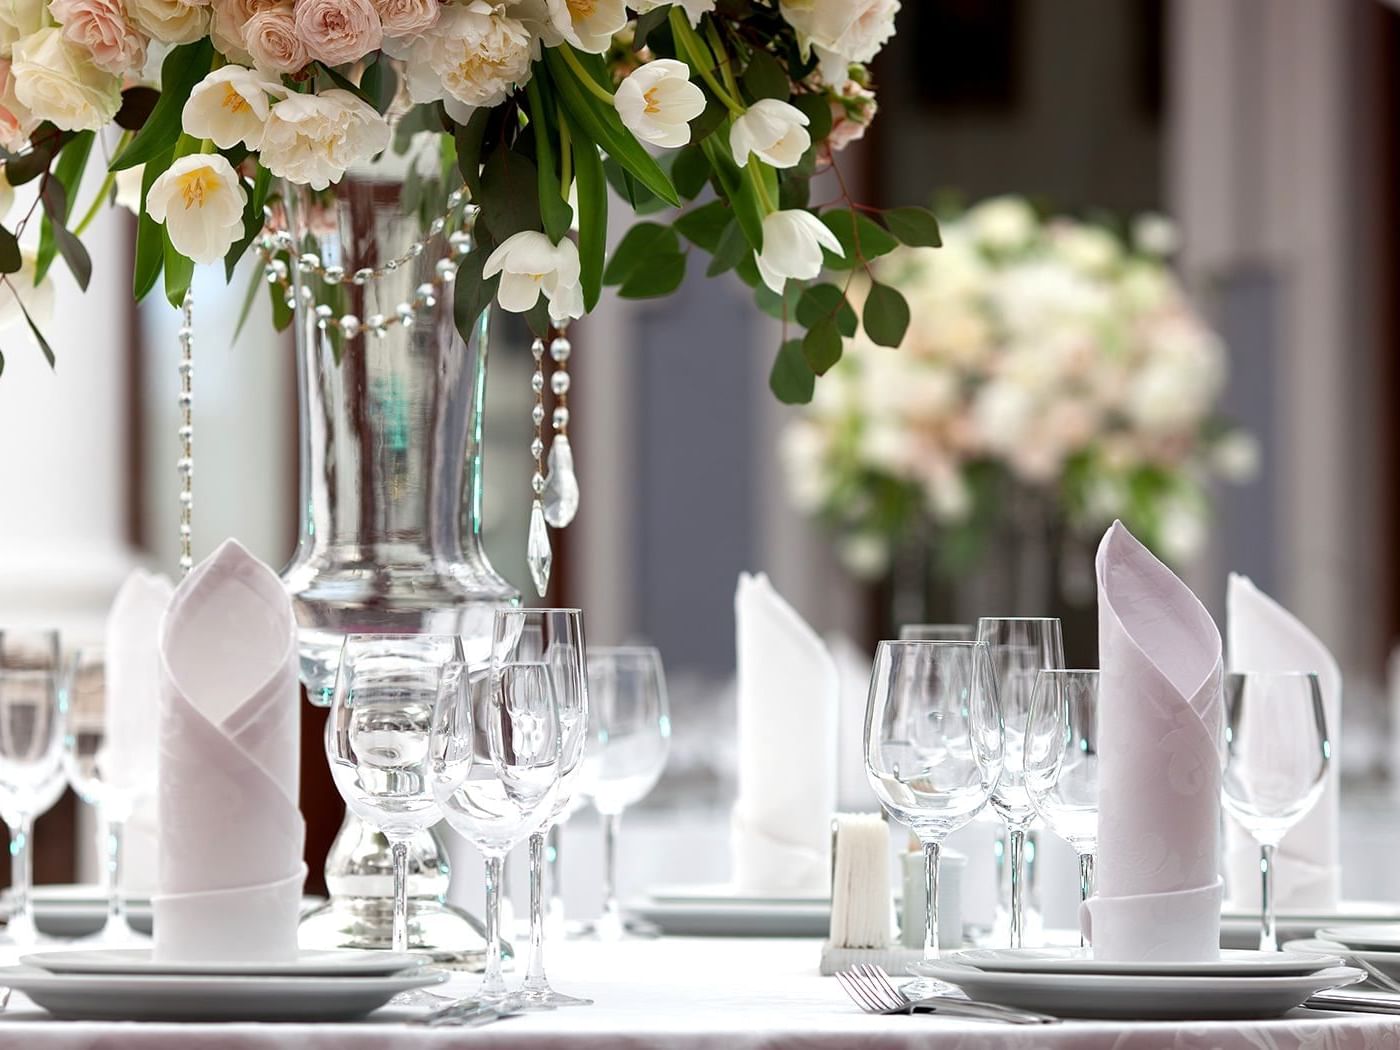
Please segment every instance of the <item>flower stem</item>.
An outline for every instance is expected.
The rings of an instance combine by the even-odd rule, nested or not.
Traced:
[[[76,237],[81,237],[95,219],[101,208],[115,180],[116,173],[109,169],[94,199],[78,225],[72,231]],[[123,133],[116,146],[116,153],[119,154],[125,148],[132,136],[131,132],[127,131]]]
[[[770,196],[763,178],[762,165],[755,157],[750,156],[745,168],[755,189],[756,194],[764,210],[765,215],[773,213],[777,210]]]
[[[564,116],[562,108],[558,112],[560,148],[560,166],[561,196],[566,202],[569,197],[569,189],[573,179],[571,137],[568,123]]]
[[[719,100],[736,116],[744,114],[745,110],[721,85],[714,75],[712,65],[706,62],[705,56],[709,55],[708,47],[695,32],[680,7],[672,5],[669,18],[674,38],[684,56]]]
[[[571,46],[564,44],[557,48],[566,63],[589,92],[610,106],[614,105],[614,95],[597,82],[594,78],[583,66]]]
[[[733,63],[725,46],[714,21],[707,18],[705,22],[705,36],[714,51],[724,82],[732,96],[736,99],[740,99],[740,89],[733,71]]]

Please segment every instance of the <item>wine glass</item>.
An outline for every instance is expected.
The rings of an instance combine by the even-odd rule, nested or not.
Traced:
[[[1081,902],[1091,896],[1098,821],[1097,725],[1100,681],[1099,671],[1050,669],[1039,672],[1025,732],[1024,753],[1025,784],[1033,807],[1049,828],[1075,850],[1079,860]]]
[[[122,833],[132,808],[142,771],[118,768],[119,757],[113,754],[109,725],[112,713],[108,703],[106,654],[99,648],[81,648],[70,661],[62,703],[63,752],[62,765],[68,781],[82,800],[97,811],[100,841],[103,845],[102,884],[108,908],[102,929],[84,940],[113,944],[119,942],[144,943],[149,939],[129,927],[121,885]]]
[[[56,801],[62,785],[60,692],[63,688],[58,631],[0,629],[0,816],[10,830],[12,901],[7,930],[13,943],[28,945],[39,940],[32,909],[32,868],[31,845],[34,819]]]
[[[584,754],[584,788],[603,820],[605,863],[603,912],[593,931],[601,940],[619,940],[629,932],[653,932],[645,927],[628,927],[623,918],[617,894],[617,847],[621,813],[649,793],[661,776],[669,752],[670,724],[664,672],[660,653],[653,647],[592,648],[587,655],[591,739]]]
[[[1248,672],[1227,674],[1225,681],[1225,764],[1222,790],[1224,807],[1260,844],[1262,885],[1260,950],[1277,951],[1273,891],[1273,873],[1276,847],[1287,831],[1311,809],[1322,793],[1331,750],[1320,686],[1316,674],[1299,672]]]
[[[1051,618],[982,617],[978,623],[977,640],[988,645],[1006,730],[1005,737],[1004,771],[992,797],[992,804],[1007,826],[1009,844],[1010,894],[1010,946],[1021,948],[1024,928],[1025,836],[1035,816],[1024,782],[1024,732],[1039,671],[1064,667],[1060,620]]]
[[[524,1002],[523,998],[509,996],[502,976],[500,942],[500,895],[504,857],[513,847],[539,829],[553,812],[559,785],[563,747],[552,669],[543,662],[503,660],[494,655],[490,669],[459,676],[452,689],[444,689],[435,712],[432,746],[433,792],[450,826],[478,848],[485,858],[487,966],[475,999],[485,1003]]]
[[[349,635],[343,644],[325,736],[326,754],[337,789],[352,813],[389,839],[393,868],[392,951],[408,951],[408,850],[411,837],[442,819],[431,785],[430,738],[434,713],[445,678],[462,675],[463,653],[461,640],[453,635]]]
[[[922,844],[925,861],[925,962],[938,958],[937,890],[940,849],[946,836],[970,822],[988,801],[1002,773],[1004,733],[988,646],[976,642],[880,641],[876,654],[865,716],[864,755],[868,780],[888,815],[909,828]],[[921,983],[913,993],[932,994]]]
[[[899,640],[914,641],[970,641],[975,639],[975,629],[972,625],[946,623],[948,624],[906,624],[900,627]]]
[[[554,992],[546,978],[544,964],[545,913],[544,902],[544,872],[547,835],[570,814],[588,735],[588,705],[583,618],[579,609],[505,609],[497,611],[494,623],[493,656],[506,663],[536,662],[546,667],[558,709],[561,740],[560,776],[555,801],[543,824],[529,835],[531,953],[522,993],[528,1003],[547,1006],[590,1005],[591,1001]]]

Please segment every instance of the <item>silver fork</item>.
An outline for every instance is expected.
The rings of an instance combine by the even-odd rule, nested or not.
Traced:
[[[863,964],[835,974],[838,981],[851,999],[866,1013],[877,1014],[932,1013],[950,1017],[1017,1024],[1035,1024],[1056,1022],[1059,1018],[997,1004],[947,996],[939,996],[918,1000],[907,1000],[892,983],[884,970],[877,966]]]
[[[1360,958],[1350,957],[1350,961],[1367,973],[1371,981],[1386,991],[1394,993],[1400,993],[1400,983],[1380,970],[1374,965]]]

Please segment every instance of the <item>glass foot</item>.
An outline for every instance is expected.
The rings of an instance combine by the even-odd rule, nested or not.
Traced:
[[[523,1004],[522,1009],[526,1011],[544,1009],[552,1009],[564,1007],[593,1005],[593,1000],[560,993],[547,986],[538,990],[522,989],[519,997]]]
[[[388,1005],[396,1007],[408,1007],[438,1009],[448,1006],[456,1001],[453,997],[441,995],[422,989],[414,989],[397,994],[389,1001]]]
[[[577,938],[605,942],[638,939],[655,939],[661,937],[661,929],[653,923],[634,917],[624,917],[620,923],[612,922],[604,918],[591,922],[583,923]]]

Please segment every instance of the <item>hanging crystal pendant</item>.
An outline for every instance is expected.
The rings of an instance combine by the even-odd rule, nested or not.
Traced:
[[[552,563],[552,552],[545,522],[545,517],[540,499],[536,498],[533,503],[528,533],[527,560],[532,579],[540,596],[544,597],[548,588]]]
[[[563,528],[570,524],[576,515],[579,504],[579,488],[574,470],[571,446],[567,434],[559,433],[553,438],[548,457],[548,470],[543,495],[544,518],[549,525],[555,528]]]

